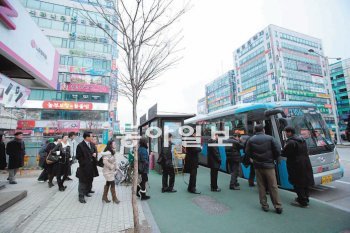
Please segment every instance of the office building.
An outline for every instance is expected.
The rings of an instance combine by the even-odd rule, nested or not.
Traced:
[[[335,96],[337,107],[337,111],[341,130],[345,129],[345,121],[349,120],[350,114],[350,104],[349,100],[350,96],[350,59],[348,58],[334,64],[330,65],[330,71],[332,86]]]
[[[236,69],[237,91],[237,103],[284,101],[306,101],[316,103],[319,110],[324,116],[327,122],[331,124],[334,123],[330,98],[330,90],[331,86],[327,74],[326,62],[323,56],[323,47],[320,39],[273,25],[270,25],[254,35],[245,43],[235,50],[234,55]],[[316,52],[309,52],[310,49]]]
[[[220,76],[205,86],[206,101],[207,107],[207,112],[209,113],[235,104],[235,99],[236,95],[235,94],[236,90],[235,79],[235,71],[231,70]]]
[[[98,131],[104,128],[112,128],[111,122],[117,118],[116,104],[117,100],[117,70],[116,66],[117,52],[116,45],[100,27],[116,36],[116,33],[106,20],[99,14],[94,6],[87,1],[71,0],[19,0],[31,16],[33,21],[37,24],[59,53],[58,82],[54,91],[40,88],[32,89],[28,99],[24,104],[23,108],[18,110],[17,114],[25,124],[21,124],[17,126],[28,125],[37,133],[59,133],[69,131],[89,130]],[[112,7],[114,5],[112,1],[99,1],[104,3],[104,9],[111,21],[116,21]],[[97,24],[89,20],[91,16]]]

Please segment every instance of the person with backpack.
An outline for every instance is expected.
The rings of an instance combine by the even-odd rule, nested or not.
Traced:
[[[136,195],[142,199],[140,200],[146,200],[150,199],[150,196],[146,195],[146,182],[148,181],[149,165],[149,156],[148,151],[147,138],[141,138],[139,142],[138,154],[139,158],[138,163],[138,169],[139,173],[141,176],[141,180],[140,184],[137,187],[137,193]]]
[[[48,179],[48,172],[46,166],[46,160],[47,154],[45,150],[49,143],[53,142],[54,139],[53,138],[49,138],[42,146],[38,153],[40,158],[39,159],[39,165],[43,170],[38,178],[38,182],[42,183],[47,181]]]
[[[287,157],[287,163],[288,177],[289,181],[294,187],[297,197],[291,204],[295,206],[302,207],[309,207],[309,187],[314,185],[314,180],[312,167],[309,156],[306,141],[301,137],[295,135],[295,130],[292,126],[287,126],[284,130],[288,138],[282,151],[283,156]]]
[[[98,165],[103,167],[102,171],[106,181],[106,183],[104,186],[104,191],[102,197],[102,202],[108,203],[112,202],[108,199],[108,192],[110,188],[111,192],[113,203],[117,204],[121,202],[117,198],[115,186],[115,175],[117,168],[115,155],[116,153],[116,145],[115,141],[111,140],[109,140],[106,147],[104,150],[105,151],[101,153],[102,156],[98,163]],[[102,166],[100,162],[102,158],[103,164],[103,166]]]

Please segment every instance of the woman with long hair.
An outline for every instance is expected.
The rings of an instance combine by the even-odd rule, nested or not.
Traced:
[[[136,195],[142,199],[140,200],[144,200],[151,199],[149,198],[151,197],[146,195],[146,182],[148,181],[149,165],[149,156],[148,151],[147,138],[141,138],[139,142],[138,154],[139,156],[138,169],[139,173],[141,176],[141,181],[137,188],[137,193]]]
[[[105,151],[101,153],[103,160],[103,165],[104,163],[103,170],[103,174],[106,180],[106,183],[104,187],[104,193],[103,191],[102,201],[106,203],[109,203],[110,201],[107,196],[108,194],[109,188],[111,189],[112,199],[115,204],[117,204],[120,202],[117,197],[115,187],[115,175],[117,168],[115,156],[116,152],[116,145],[115,141],[111,140],[107,143],[107,147],[103,150]]]

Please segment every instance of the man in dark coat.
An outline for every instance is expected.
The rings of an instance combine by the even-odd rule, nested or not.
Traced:
[[[92,183],[94,175],[93,166],[94,168],[93,161],[93,157],[96,157],[96,152],[95,154],[93,146],[91,143],[92,137],[92,133],[90,132],[84,132],[83,136],[84,140],[80,143],[78,145],[76,151],[76,158],[79,162],[79,166],[77,170],[77,178],[79,178],[78,193],[79,191],[79,202],[82,203],[86,203],[84,196],[86,196],[90,197],[91,195],[89,194],[91,190]]]
[[[188,145],[184,148],[186,149],[185,163],[184,168],[184,172],[190,174],[189,182],[188,187],[188,192],[195,194],[199,194],[201,193],[196,190],[196,180],[197,172],[199,157],[198,157],[201,150],[200,145]],[[192,136],[195,140],[196,135],[195,131]]]
[[[239,184],[237,179],[239,174],[241,156],[240,155],[240,150],[244,147],[242,143],[241,143],[239,139],[239,135],[235,134],[234,134],[232,139],[225,140],[225,143],[230,144],[230,146],[226,146],[225,149],[227,161],[228,164],[231,172],[231,178],[229,188],[233,190],[240,190]]]
[[[10,184],[18,184],[15,180],[15,176],[19,168],[24,166],[25,145],[23,141],[23,133],[21,132],[16,132],[15,134],[15,138],[7,144],[6,151],[6,152],[9,156],[9,162],[8,167],[9,175],[8,179]]]
[[[93,177],[98,177],[99,175],[98,169],[97,166],[98,161],[97,159],[97,155],[98,153],[96,145],[95,146],[94,142],[91,142],[91,146],[93,155],[92,157],[93,173]],[[93,180],[92,180],[90,185],[89,186],[89,193],[94,193],[93,189],[92,191],[92,186]]]
[[[255,135],[251,137],[248,141],[245,149],[245,153],[253,160],[259,192],[259,196],[261,207],[266,213],[269,209],[266,196],[266,187],[270,194],[271,200],[277,213],[280,214],[282,213],[282,204],[279,196],[276,176],[275,169],[275,161],[278,161],[281,152],[281,148],[273,137],[264,133],[264,126],[260,124],[255,126]]]
[[[172,135],[170,132],[168,135],[168,146],[166,147],[163,145],[160,155],[162,158],[161,164],[163,172],[162,175],[162,192],[177,192],[174,188],[175,179],[175,175],[173,161],[172,146],[174,145],[172,142]],[[169,178],[169,186],[168,183],[168,176]]]
[[[4,170],[7,166],[6,157],[6,152],[4,140],[4,135],[2,134],[0,134],[0,170]]]
[[[210,168],[211,186],[211,191],[216,192],[220,192],[221,190],[222,189],[218,188],[217,181],[218,177],[218,173],[221,163],[221,159],[219,151],[218,142],[218,140],[219,134],[215,134],[215,138],[213,139],[209,139],[208,142],[208,167]]]
[[[289,177],[289,181],[294,187],[294,189],[298,197],[291,204],[296,206],[303,207],[307,207],[309,202],[309,186],[314,185],[314,179],[313,174],[312,167],[309,156],[306,141],[301,137],[295,135],[295,128],[288,126],[284,129],[288,138],[282,152],[283,156],[287,157],[287,168]]]

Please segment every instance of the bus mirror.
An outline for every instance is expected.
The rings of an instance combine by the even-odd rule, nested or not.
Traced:
[[[288,126],[288,124],[287,120],[283,118],[279,118],[278,120],[280,125],[280,128],[283,129]]]
[[[282,116],[282,117],[286,118],[286,115],[282,109],[270,109],[265,111],[264,110],[264,115],[267,117],[274,115],[281,114]]]

